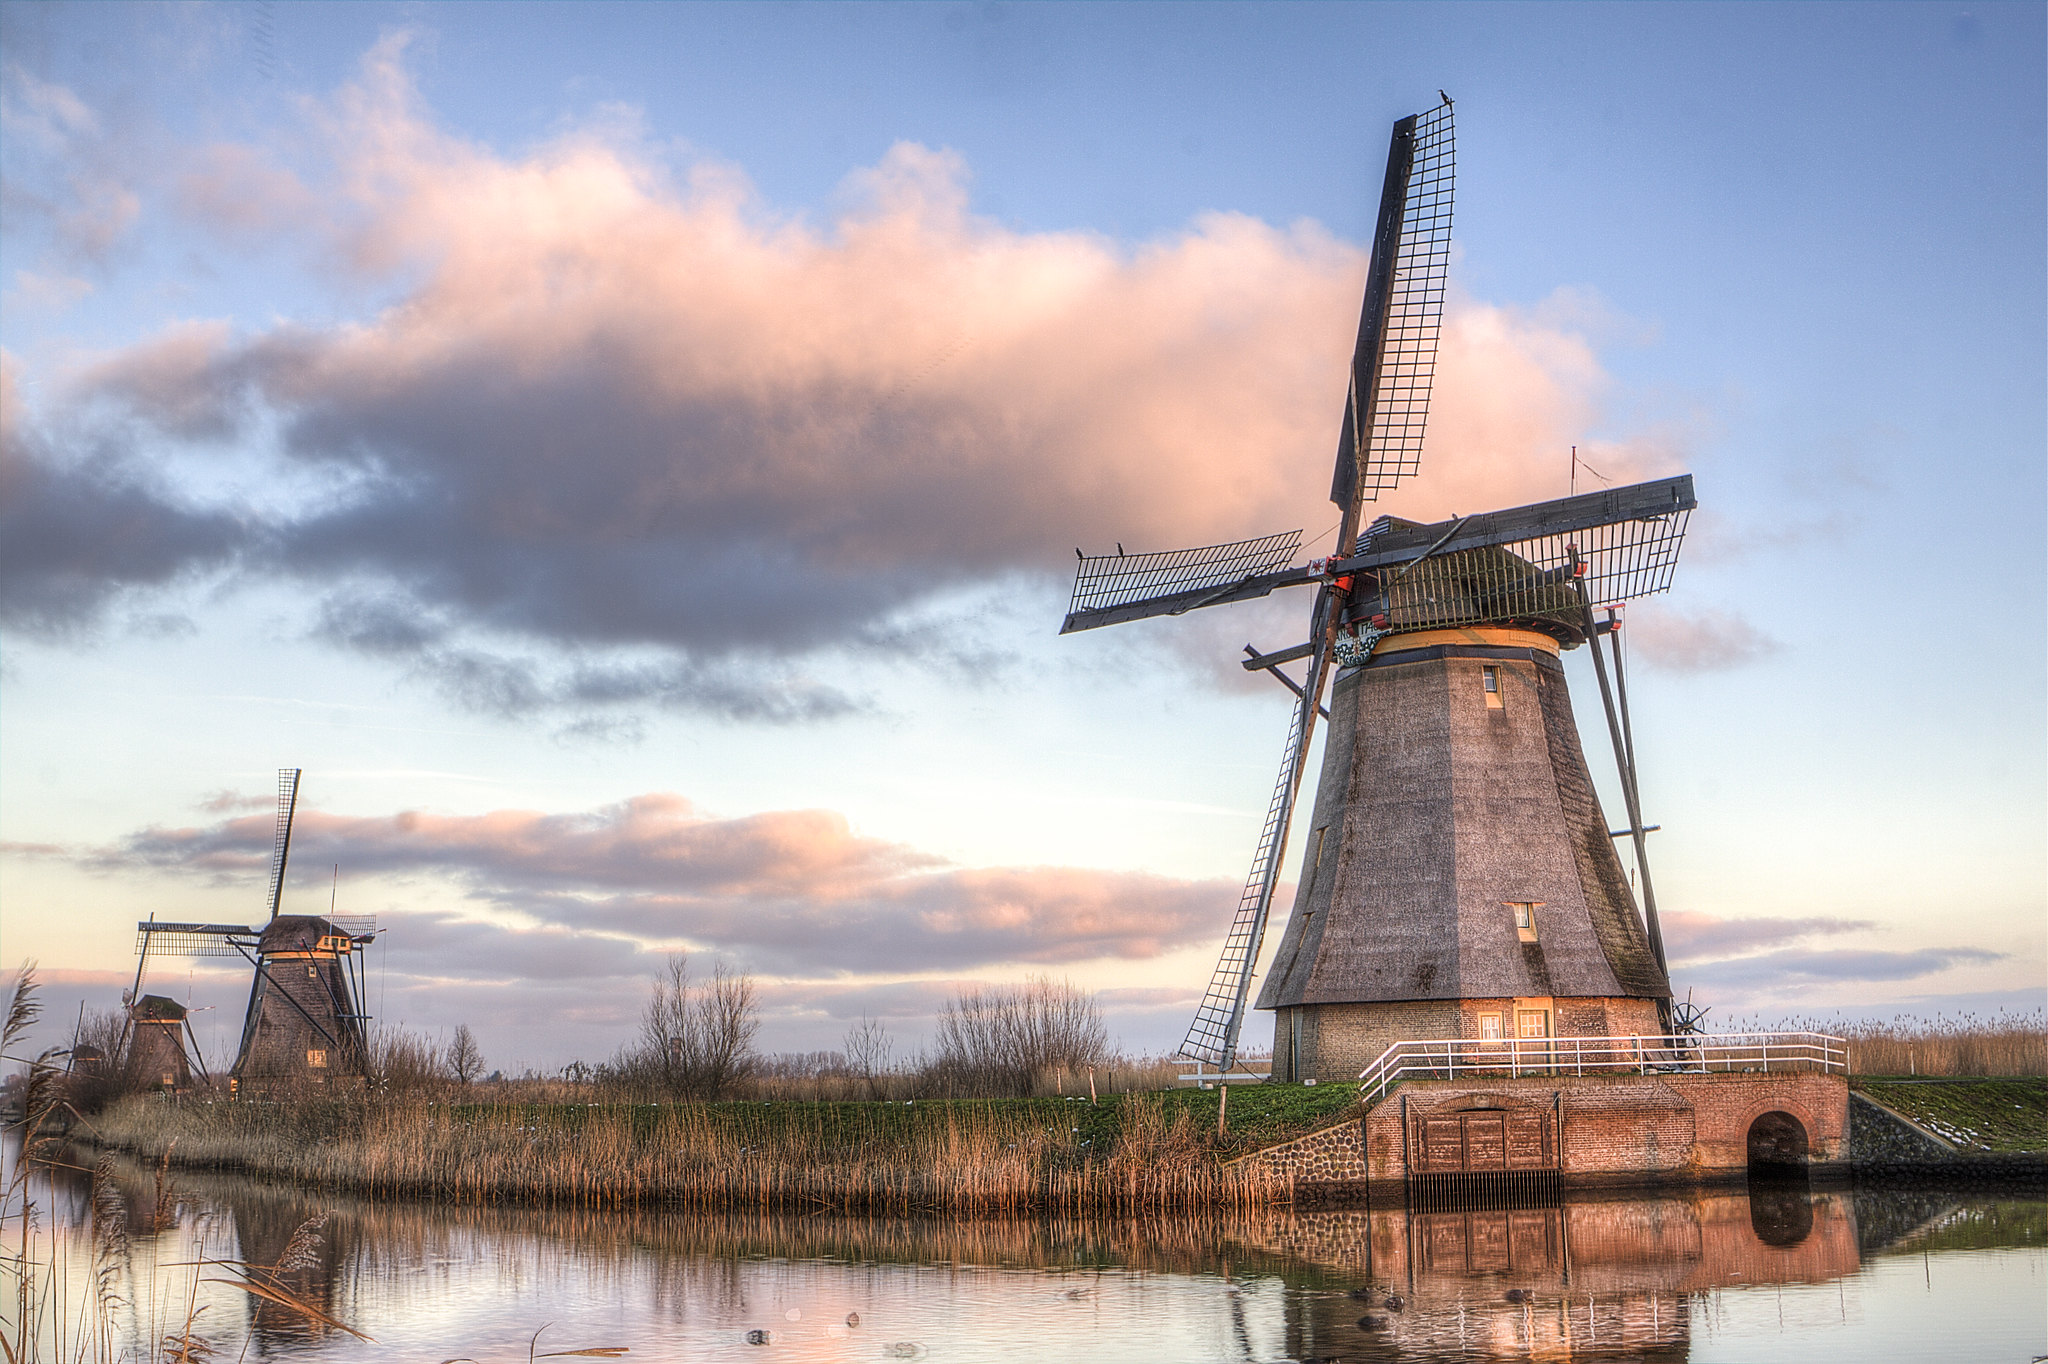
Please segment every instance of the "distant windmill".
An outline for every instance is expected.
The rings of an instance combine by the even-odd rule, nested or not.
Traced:
[[[196,1040],[188,1052],[189,1019],[187,1007],[164,995],[147,995],[134,999],[127,1009],[125,1048],[125,1076],[130,1087],[180,1092],[191,1088],[193,1064],[198,1055]],[[203,1077],[205,1072],[202,1060],[198,1065]]]
[[[1450,100],[1395,123],[1331,493],[1342,514],[1332,557],[1291,568],[1301,531],[1191,550],[1082,558],[1063,633],[1260,597],[1284,587],[1315,586],[1307,643],[1265,654],[1247,644],[1247,670],[1270,670],[1298,699],[1256,856],[1215,972],[1181,1050],[1228,1070],[1233,1064],[1316,719],[1332,721],[1293,911],[1256,1006],[1275,1011],[1274,1078],[1351,1078],[1396,1039],[1664,1033],[1670,995],[1647,867],[1623,680],[1593,651],[1628,810],[1629,828],[1611,835],[1601,815],[1574,724],[1558,653],[1609,633],[1618,670],[1615,606],[1668,587],[1694,498],[1689,475],[1426,525],[1383,516],[1361,531],[1363,505],[1418,471],[1448,268],[1455,161]],[[1639,916],[1612,838],[1633,838],[1648,925]],[[1307,680],[1297,685],[1279,665],[1306,658]]]
[[[358,1083],[367,1073],[368,1054],[361,954],[375,938],[375,916],[283,916],[280,911],[301,769],[282,769],[279,775],[277,817],[267,896],[268,919],[260,929],[236,925],[146,922],[138,924],[137,993],[150,956],[242,957],[255,969],[237,1058],[230,1073],[239,1093],[300,1086]]]

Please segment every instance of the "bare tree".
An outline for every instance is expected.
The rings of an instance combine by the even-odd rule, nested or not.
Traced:
[[[892,1058],[893,1042],[880,1020],[864,1016],[846,1032],[844,1048],[848,1067],[865,1085],[870,1099],[881,1098]]]
[[[755,1060],[752,1044],[759,1027],[756,991],[750,974],[732,972],[723,962],[715,965],[713,979],[703,989],[696,1003],[696,1017],[700,1032],[700,1069],[694,1089],[708,1099],[726,1096],[751,1075]]]
[[[752,1044],[759,1027],[757,994],[751,976],[717,963],[710,981],[698,986],[690,978],[687,954],[672,954],[642,1013],[640,1055],[630,1058],[632,1069],[658,1078],[662,1089],[696,1097],[715,1098],[727,1096],[752,1074],[757,1061]]]
[[[400,1026],[381,1028],[370,1050],[370,1071],[379,1090],[390,1097],[431,1092],[445,1082],[444,1057],[440,1049],[421,1033]]]
[[[1041,1075],[1056,1068],[1081,1070],[1100,1061],[1108,1052],[1107,1033],[1092,995],[1068,983],[1040,976],[1018,985],[961,990],[943,1009],[938,1020],[933,1078],[951,1091],[975,1097],[1029,1096]]]
[[[483,1070],[485,1061],[473,1034],[467,1024],[458,1025],[445,1053],[446,1065],[459,1084],[467,1087]]]
[[[671,953],[667,960],[665,974],[657,979],[643,1011],[641,1023],[642,1043],[637,1068],[651,1073],[662,1089],[673,1090],[680,1088],[680,1077],[694,1065],[687,954]]]

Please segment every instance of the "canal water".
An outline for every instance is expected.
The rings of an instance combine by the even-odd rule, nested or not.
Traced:
[[[1781,1185],[1741,1192],[1567,1199],[1554,1205],[1410,1213],[1402,1209],[1285,1212],[1252,1218],[1087,1222],[964,1222],[485,1208],[376,1203],[235,1179],[122,1167],[97,1195],[83,1168],[38,1185],[29,1304],[44,1307],[44,1359],[134,1359],[172,1335],[202,1337],[214,1360],[508,1362],[620,1348],[622,1360],[1239,1361],[1359,1360],[2034,1361],[2048,1352],[2048,1203],[1956,1191],[1848,1191]],[[0,1334],[14,1337],[23,1285],[0,1281]],[[95,1290],[106,1295],[111,1338],[86,1340]],[[250,1265],[262,1284],[325,1317],[244,1289]],[[9,1253],[20,1243],[19,1205],[8,1216]]]

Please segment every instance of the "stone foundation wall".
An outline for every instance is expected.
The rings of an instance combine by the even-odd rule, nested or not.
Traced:
[[[1546,997],[1539,1000],[1496,999],[1430,1000],[1293,1006],[1275,1010],[1274,1076],[1287,1081],[1350,1082],[1395,1042],[1414,1039],[1482,1038],[1482,1016],[1492,1013],[1501,1021],[1503,1036],[1514,1034],[1517,1007],[1541,1007],[1550,1010],[1553,1036],[1654,1036],[1664,1032],[1655,1000],[1620,997]],[[1298,1029],[1300,1056],[1293,1054]]]
[[[1352,1081],[1393,1043],[1407,1039],[1463,1036],[1459,1000],[1310,1005],[1275,1010],[1274,1077],[1295,1081],[1314,1079],[1325,1083]],[[1293,1055],[1297,1016],[1299,1020],[1300,1056]]]
[[[1952,1143],[1910,1121],[1902,1115],[1864,1094],[1851,1094],[1849,1157],[1859,1164],[1913,1164],[1944,1161],[1954,1157],[1956,1149]]]
[[[1359,1183],[1369,1178],[1361,1142],[1363,1128],[1355,1115],[1338,1123],[1289,1142],[1264,1149],[1229,1163],[1264,1170],[1300,1183]]]

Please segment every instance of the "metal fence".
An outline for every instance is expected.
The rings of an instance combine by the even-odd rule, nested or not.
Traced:
[[[1362,1097],[1371,1101],[1402,1079],[1451,1079],[1463,1076],[1547,1076],[1628,1073],[1633,1074],[1814,1071],[1848,1073],[1846,1042],[1842,1037],[1811,1032],[1752,1032],[1739,1033],[1533,1038],[1408,1040],[1394,1043],[1360,1074]]]

